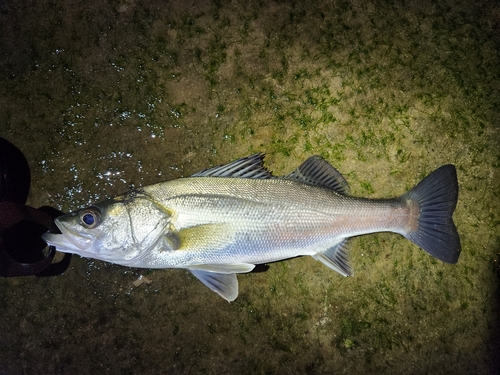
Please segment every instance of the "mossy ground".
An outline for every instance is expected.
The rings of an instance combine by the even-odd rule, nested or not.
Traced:
[[[451,162],[457,166],[461,197],[454,217],[464,249],[457,265],[443,265],[395,234],[378,234],[355,239],[351,250],[355,276],[345,279],[308,257],[272,264],[266,272],[239,276],[241,296],[229,305],[184,270],[133,270],[75,256],[63,276],[48,279],[20,278],[0,279],[0,374],[77,373],[81,374],[234,373],[485,373],[494,372],[498,345],[499,201],[500,7],[493,1],[371,1],[262,1],[234,2],[217,0],[172,2],[131,0],[82,2],[67,0],[0,1],[0,134],[23,150],[32,168],[33,180],[29,202],[31,206],[52,205],[67,212],[125,191],[130,187],[179,177],[259,151],[267,153],[267,166],[277,174],[289,172],[310,155],[321,154],[345,175],[355,196],[390,197],[402,194],[438,166]],[[134,288],[133,281],[143,274],[153,281]]]

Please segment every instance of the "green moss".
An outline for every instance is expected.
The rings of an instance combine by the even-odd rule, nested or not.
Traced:
[[[124,192],[132,185],[138,186],[182,176],[255,152],[267,152],[266,165],[277,174],[288,173],[313,153],[324,157],[344,174],[357,196],[397,196],[441,164],[456,164],[461,192],[455,216],[464,249],[457,265],[441,264],[400,236],[384,234],[355,238],[350,245],[355,276],[345,279],[308,257],[272,264],[267,272],[239,275],[240,297],[228,305],[183,270],[148,271],[150,286],[130,287],[138,272],[74,257],[69,271],[53,279],[2,278],[2,369],[9,373],[99,373],[103,372],[144,373],[154,368],[163,373],[397,373],[404,367],[419,373],[488,372],[492,322],[498,321],[493,303],[499,274],[498,139],[496,112],[499,53],[490,29],[498,12],[492,2],[445,4],[432,0],[432,12],[393,3],[316,2],[312,5],[299,2],[207,2],[194,7],[152,1],[84,4],[25,0],[0,4],[0,50],[0,135],[16,143],[26,155],[32,170],[31,206],[53,205],[68,211]],[[9,30],[23,30],[13,40]],[[212,361],[223,354],[225,361]]]

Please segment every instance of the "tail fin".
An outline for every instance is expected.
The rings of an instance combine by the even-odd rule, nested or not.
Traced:
[[[448,263],[456,263],[459,257],[461,250],[460,241],[456,227],[452,219],[452,216],[456,206],[458,197],[458,184],[456,170],[453,165],[444,165],[430,174],[411,190],[402,197],[404,199],[410,199],[418,204],[420,213],[417,230],[405,234],[406,239],[407,238],[436,258]]]

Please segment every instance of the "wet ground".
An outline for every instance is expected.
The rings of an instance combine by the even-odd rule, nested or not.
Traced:
[[[355,239],[351,249],[355,277],[344,278],[308,257],[271,264],[268,271],[239,276],[241,296],[229,305],[184,270],[151,270],[131,269],[75,256],[64,275],[53,278],[12,278],[0,280],[0,374],[116,374],[413,373],[489,374],[498,370],[498,286],[500,250],[499,154],[500,8],[494,1],[410,1],[403,3],[388,1],[247,2],[225,1],[112,1],[0,0],[0,135],[20,147],[31,165],[33,182],[28,203],[35,207],[50,205],[67,212],[124,192],[129,188],[179,177],[259,151],[267,153],[266,166],[279,175],[290,171],[311,154],[322,155],[345,175],[355,196],[388,197],[400,195],[441,164],[453,163],[457,168],[461,196],[454,216],[464,249],[457,265],[442,264],[396,234],[378,234]],[[135,282],[143,275],[149,283]]]

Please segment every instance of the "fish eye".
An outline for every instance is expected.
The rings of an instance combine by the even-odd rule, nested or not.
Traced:
[[[101,220],[101,215],[100,210],[95,207],[91,207],[93,208],[88,208],[83,210],[80,214],[80,224],[86,228],[90,229],[94,228],[100,224]]]

